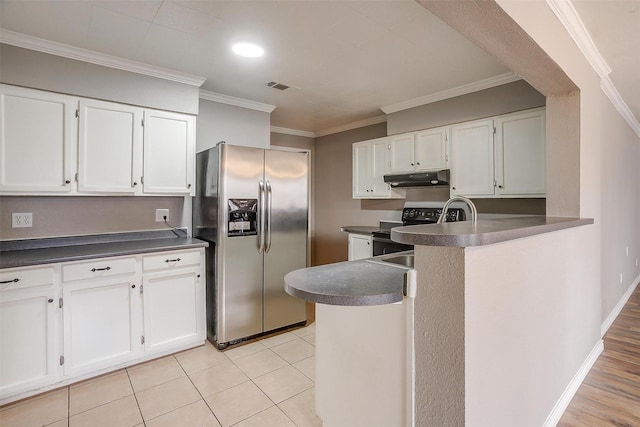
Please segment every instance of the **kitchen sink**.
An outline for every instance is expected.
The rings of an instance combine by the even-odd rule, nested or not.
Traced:
[[[413,251],[409,252],[405,252],[401,254],[391,254],[374,258],[370,260],[373,262],[389,263],[401,266],[410,268],[414,268],[414,255]]]

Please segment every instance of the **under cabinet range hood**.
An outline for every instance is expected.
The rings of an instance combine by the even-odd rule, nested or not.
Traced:
[[[444,169],[444,170],[425,172],[421,172],[402,174],[394,174],[384,175],[384,182],[389,184],[392,187],[422,187],[445,186],[449,185],[450,173],[450,169]]]

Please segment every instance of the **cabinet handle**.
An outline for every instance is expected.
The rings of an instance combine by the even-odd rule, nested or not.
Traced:
[[[137,182],[133,182],[132,186],[135,187],[136,187],[138,183]]]
[[[192,185],[193,184],[188,184],[187,187],[188,188],[190,189]]]
[[[450,187],[454,190],[457,188],[455,187]]]
[[[200,278],[202,276],[199,274],[198,273],[197,278]]]
[[[413,161],[412,163],[410,163],[411,166],[415,166],[414,165]]]
[[[503,186],[502,185],[498,185],[498,188],[503,188]]]
[[[0,281],[0,284],[2,284],[13,283],[11,282],[16,283],[20,281],[20,279],[18,278],[13,279],[4,281]]]
[[[131,287],[133,289],[135,289],[136,285],[134,284],[132,284]]]
[[[65,185],[67,185],[71,183],[71,181],[67,179],[66,181],[65,179]]]
[[[108,266],[104,268],[92,268],[91,270],[92,272],[101,271],[107,271],[111,269],[112,268]]]
[[[52,299],[48,299],[48,303],[53,303],[54,300]]]
[[[420,165],[420,162],[417,162],[416,165]]]
[[[165,262],[167,263],[174,262],[178,262],[182,259],[181,258],[178,258],[174,259],[166,259]]]

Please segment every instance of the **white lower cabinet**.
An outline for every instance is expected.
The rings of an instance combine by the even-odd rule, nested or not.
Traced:
[[[141,349],[141,340],[139,290],[136,285],[135,274],[119,278],[98,279],[73,283],[63,283],[64,360],[64,375],[79,375],[131,360],[139,356]]]
[[[177,345],[181,345],[204,340],[205,336],[205,325],[202,320],[205,316],[204,279],[199,268],[190,268],[164,273],[157,273],[144,276],[143,281],[144,327],[144,341],[145,351],[150,354],[166,350]]]
[[[177,251],[157,252],[132,256],[101,258],[83,261],[32,267],[0,270],[0,405],[52,388],[166,354],[196,346],[204,342],[206,332],[204,248]]]
[[[25,390],[34,389],[56,381],[59,377],[60,370],[59,359],[59,314],[57,288],[54,284],[54,268],[19,269],[0,272],[0,397],[16,394]]]
[[[369,258],[373,256],[372,236],[368,235],[364,235],[351,233],[348,236],[348,259],[349,261]]]

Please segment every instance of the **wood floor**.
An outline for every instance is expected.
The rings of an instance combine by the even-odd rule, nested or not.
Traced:
[[[640,426],[640,286],[638,286],[620,314],[604,337],[604,350],[583,382],[558,424],[558,427]]]

